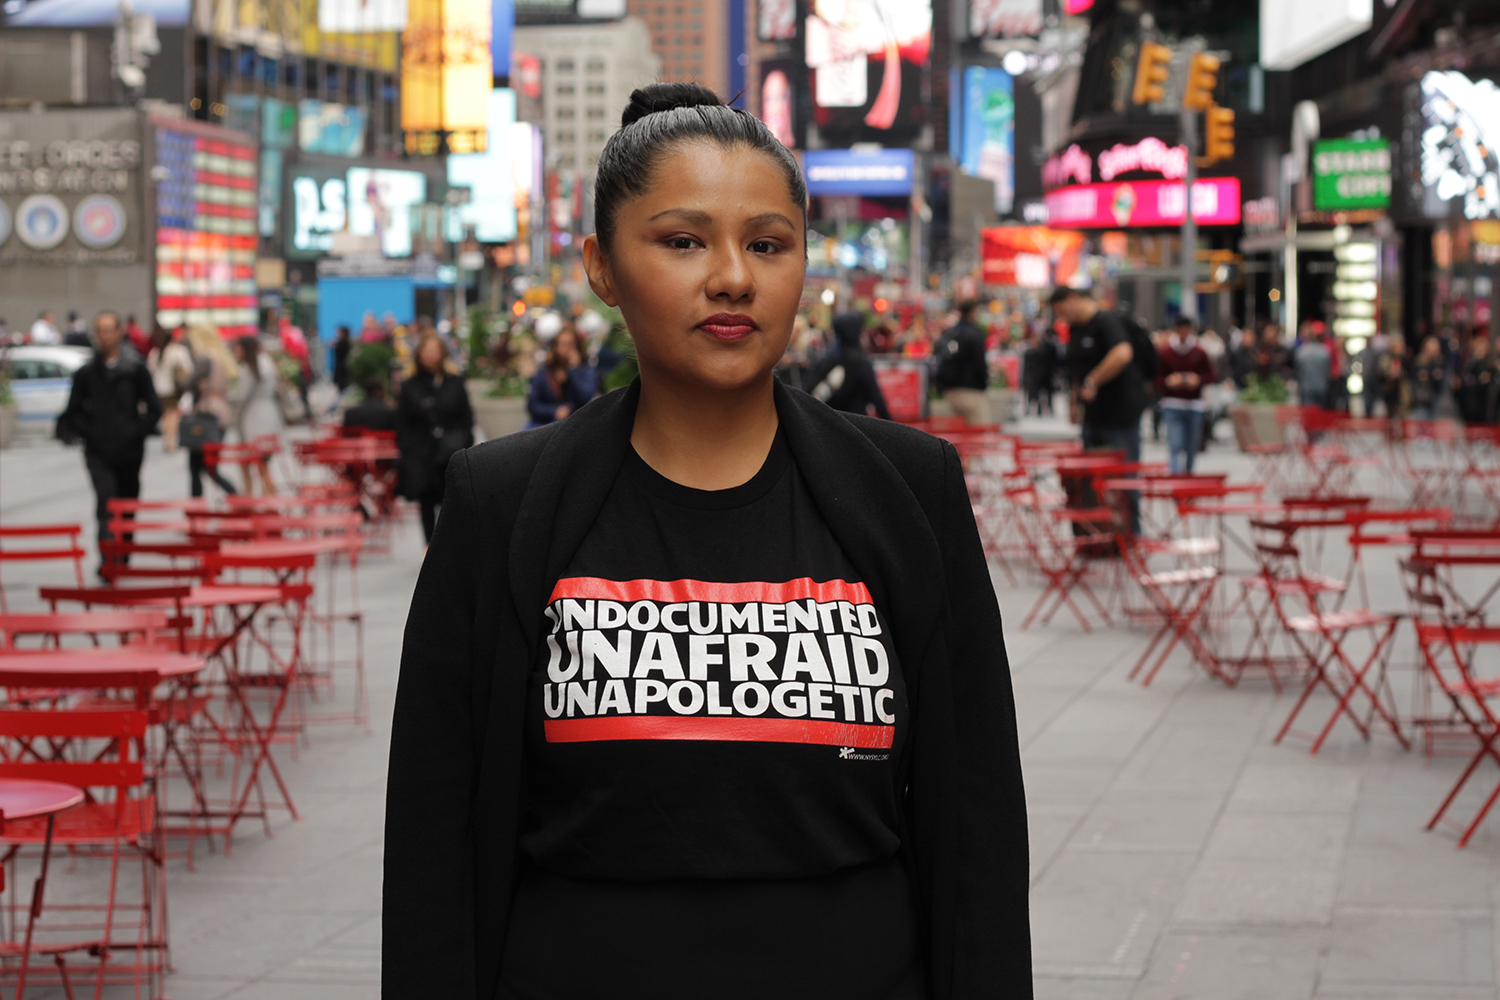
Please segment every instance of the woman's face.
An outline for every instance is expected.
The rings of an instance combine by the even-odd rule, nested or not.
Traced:
[[[421,347],[418,358],[419,363],[424,370],[436,374],[441,368],[445,353],[441,344],[433,340],[428,340]]]
[[[585,241],[584,256],[592,288],[606,304],[619,307],[635,342],[643,380],[670,382],[695,389],[738,390],[770,377],[791,336],[804,279],[803,207],[792,201],[782,172],[769,156],[739,146],[729,148],[700,140],[664,157],[655,170],[650,189],[622,205],[617,216],[614,243],[606,260],[593,234]]]
[[[566,330],[558,333],[554,348],[554,354],[557,364],[567,369],[577,368],[581,361],[581,354],[576,335],[571,331]]]

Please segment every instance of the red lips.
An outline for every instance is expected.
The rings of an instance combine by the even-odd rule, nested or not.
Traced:
[[[716,339],[727,342],[737,341],[749,336],[758,328],[754,320],[747,315],[737,314],[719,313],[706,318],[697,327]]]

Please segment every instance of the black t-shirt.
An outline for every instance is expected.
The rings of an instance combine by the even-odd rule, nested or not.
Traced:
[[[1146,382],[1133,361],[1113,379],[1098,387],[1095,400],[1084,405],[1083,422],[1090,425],[1119,427],[1136,425],[1147,404]],[[1129,334],[1119,316],[1100,308],[1087,323],[1071,328],[1067,357],[1068,366],[1074,385],[1081,387],[1083,380],[1116,345],[1129,342]]]
[[[898,766],[908,723],[907,694],[887,622],[824,521],[779,434],[762,470],[746,484],[726,491],[699,491],[670,482],[631,451],[591,530],[552,593],[527,704],[525,809],[520,844],[526,861],[502,964],[503,997],[852,997],[923,997],[913,897],[900,863]]]

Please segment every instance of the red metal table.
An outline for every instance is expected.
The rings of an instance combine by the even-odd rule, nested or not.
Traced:
[[[86,797],[80,788],[58,782],[15,778],[0,778],[0,837],[3,837],[5,822],[46,817],[47,821],[39,874],[33,885],[25,934],[21,946],[21,961],[13,997],[18,1000],[24,997],[36,917],[41,911],[51,856],[55,815],[80,804]],[[4,869],[0,867],[0,890],[4,889]]]

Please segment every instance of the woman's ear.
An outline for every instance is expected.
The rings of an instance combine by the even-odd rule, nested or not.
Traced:
[[[619,305],[614,293],[612,277],[596,234],[590,234],[585,237],[583,245],[583,263],[592,291],[607,305],[613,307]]]

